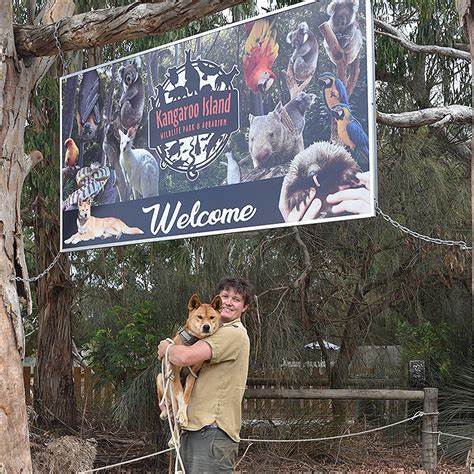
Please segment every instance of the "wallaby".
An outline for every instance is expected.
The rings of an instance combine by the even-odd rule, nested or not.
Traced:
[[[132,190],[133,198],[137,200],[140,196],[145,198],[159,195],[159,167],[153,155],[148,151],[144,149],[132,149],[133,140],[135,137],[136,129],[130,128],[126,134],[119,130],[120,136],[120,164],[128,187]]]
[[[127,188],[126,181],[119,161],[120,155],[120,137],[118,131],[120,128],[120,115],[117,111],[114,116],[111,118],[104,117],[104,129],[103,152],[106,158],[106,165],[114,169],[116,176],[117,189],[119,194],[120,201],[126,201],[130,192]]]

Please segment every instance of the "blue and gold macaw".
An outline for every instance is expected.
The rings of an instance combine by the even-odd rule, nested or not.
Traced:
[[[331,108],[331,113],[336,120],[337,126],[337,132],[341,141],[352,150],[354,150],[358,153],[367,164],[369,157],[369,143],[368,136],[360,124],[352,115],[349,106],[345,104],[340,103]]]
[[[324,101],[326,106],[329,111],[334,107],[339,104],[344,104],[349,106],[349,102],[345,86],[341,80],[337,78],[334,74],[329,72],[325,72],[319,77],[318,81],[320,85],[323,89],[323,95]]]

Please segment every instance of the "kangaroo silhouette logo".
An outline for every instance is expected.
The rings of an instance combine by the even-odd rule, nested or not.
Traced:
[[[185,174],[188,180],[193,181],[199,176],[199,171],[205,168],[215,161],[224,150],[232,133],[239,129],[239,91],[233,87],[232,81],[240,72],[235,65],[227,70],[209,60],[199,58],[192,60],[190,51],[186,49],[184,65],[168,68],[165,81],[155,87],[155,97],[150,98],[151,104],[148,123],[149,127],[149,146],[157,151],[162,169],[168,167],[177,172]]]

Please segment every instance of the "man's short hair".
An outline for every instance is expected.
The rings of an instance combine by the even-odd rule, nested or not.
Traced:
[[[249,305],[253,298],[254,292],[254,288],[248,280],[238,277],[224,277],[219,283],[216,289],[215,294],[219,295],[220,291],[232,289],[237,293],[243,296],[245,305]]]

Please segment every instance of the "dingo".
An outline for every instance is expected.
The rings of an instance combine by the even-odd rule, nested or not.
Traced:
[[[222,310],[222,301],[220,296],[215,296],[210,304],[202,304],[197,294],[193,294],[188,303],[189,314],[186,324],[182,330],[178,331],[173,340],[176,345],[192,345],[199,339],[205,338],[215,333],[221,325],[221,320],[220,313]],[[192,372],[187,376],[184,391],[180,379],[180,372],[182,367],[171,364],[173,377],[171,382],[173,387],[174,397],[178,407],[176,419],[181,427],[186,427],[188,423],[187,410],[192,390],[194,386],[195,380],[193,373],[197,375],[203,364],[204,363],[197,363],[191,368]],[[161,373],[156,377],[158,399],[161,401],[164,393],[164,381]],[[168,416],[167,410],[165,408],[160,415],[163,420]],[[171,407],[171,399],[167,402]]]
[[[143,234],[143,231],[137,227],[129,228],[122,220],[113,217],[103,218],[98,218],[91,215],[91,200],[85,200],[78,203],[79,212],[77,220],[77,224],[78,232],[65,241],[65,244],[75,244],[81,241],[91,240],[99,237],[103,239],[114,236],[118,239],[124,234]]]

